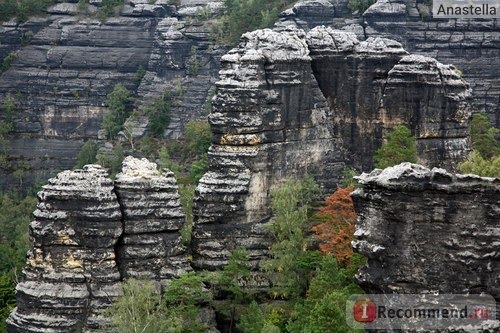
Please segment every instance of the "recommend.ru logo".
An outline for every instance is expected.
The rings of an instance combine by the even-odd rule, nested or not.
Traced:
[[[351,327],[361,329],[403,329],[416,330],[429,329],[427,330],[473,327],[479,327],[487,329],[500,329],[500,323],[497,319],[495,299],[489,295],[468,295],[446,294],[440,295],[428,294],[424,295],[418,294],[369,294],[365,295],[352,295],[346,303],[347,322]]]

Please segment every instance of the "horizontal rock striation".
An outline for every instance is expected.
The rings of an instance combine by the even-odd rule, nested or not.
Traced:
[[[114,248],[122,232],[121,211],[110,179],[105,169],[96,165],[89,165],[80,170],[66,171],[51,179],[38,195],[40,201],[34,214],[36,219],[30,224],[30,234],[33,240],[33,248],[28,254],[27,264],[24,270],[24,280],[17,285],[17,307],[7,321],[9,332],[79,332],[96,329],[104,322],[99,312],[109,305],[114,298],[121,294],[120,275],[117,268]]]
[[[97,139],[104,114],[108,112],[106,97],[117,83],[125,85],[135,99],[135,108],[141,110],[153,103],[155,99],[167,94],[176,100],[171,105],[171,122],[164,134],[168,139],[181,137],[184,125],[189,119],[205,117],[205,109],[219,70],[219,59],[227,51],[226,47],[216,45],[210,36],[211,28],[220,13],[221,1],[200,0],[175,7],[162,0],[154,4],[143,1],[127,0],[118,16],[99,19],[96,5],[90,4],[88,13],[78,11],[77,3],[59,3],[49,9],[47,17],[35,18],[19,24],[14,21],[0,23],[0,62],[11,53],[16,55],[8,69],[0,73],[0,102],[9,94],[13,97],[15,106],[13,134],[8,138],[11,142],[9,157],[29,169],[23,176],[21,187],[26,188],[34,184],[37,180],[52,177],[56,170],[71,169],[75,164],[76,157],[84,141],[90,139]],[[0,170],[0,188],[8,188],[20,185],[12,170]],[[144,115],[134,125],[134,136],[141,137],[146,134],[148,120]],[[60,150],[60,141],[67,143],[63,157]],[[208,14],[201,19],[199,13],[204,10]],[[4,106],[3,101],[0,105],[0,121]],[[38,152],[43,149],[42,157]]]
[[[450,63],[456,66],[471,85],[473,97],[472,103],[476,110],[488,112],[494,125],[500,127],[500,82],[497,74],[500,70],[500,27],[497,19],[438,19],[432,18],[432,9],[420,1],[394,1],[380,0],[364,13],[362,24],[364,28],[366,38],[380,36],[397,40],[410,52],[435,58],[442,63]]]
[[[162,282],[178,276],[182,273],[191,270],[187,256],[187,249],[182,243],[180,231],[184,224],[185,218],[180,202],[177,183],[172,172],[160,173],[157,169],[157,165],[144,159],[140,160],[129,156],[124,160],[122,172],[117,175],[115,182],[115,189],[123,215],[123,234],[118,245],[117,260],[122,278],[147,278]]]
[[[224,264],[230,252],[238,246],[246,246],[252,259],[256,261],[266,255],[269,242],[261,225],[269,218],[270,190],[286,178],[307,173],[315,175],[327,189],[332,189],[343,169],[341,142],[329,120],[331,113],[311,71],[309,53],[304,32],[291,28],[279,32],[267,29],[244,34],[238,47],[222,57],[222,67],[213,104],[213,111],[209,118],[214,135],[213,144],[209,152],[209,170],[200,181],[194,204],[195,223],[192,242],[193,264],[196,268],[214,269]]]
[[[308,33],[308,43],[311,53],[313,71],[334,115],[334,122],[339,130],[349,153],[348,162],[361,170],[371,170],[373,166],[373,157],[375,150],[381,146],[385,132],[398,124],[406,124],[416,136],[419,162],[431,167],[439,166],[454,169],[457,163],[464,159],[469,148],[468,131],[470,112],[470,90],[467,83],[458,75],[456,69],[450,65],[443,65],[434,59],[415,55],[409,55],[398,42],[384,38],[369,38],[365,41],[359,41],[353,33],[318,27]]]
[[[39,201],[34,220],[30,226],[30,233],[34,243],[23,272],[24,278],[17,286],[17,307],[10,316],[7,322],[9,333],[59,332],[64,333],[99,332],[110,332],[101,311],[108,307],[122,293],[120,282],[127,278],[149,278],[163,286],[171,279],[191,269],[188,259],[186,247],[182,245],[180,231],[184,223],[184,214],[181,208],[176,180],[171,171],[159,172],[155,163],[128,157],[124,161],[122,170],[114,184],[105,169],[97,165],[87,165],[82,170],[66,171],[60,173],[48,183],[38,195]]]
[[[437,292],[447,294],[485,293],[491,295],[500,303],[500,258],[498,238],[500,227],[498,219],[500,212],[500,180],[469,175],[451,174],[442,169],[429,169],[415,164],[406,163],[383,170],[376,169],[369,174],[362,174],[358,180],[362,186],[352,193],[358,219],[353,246],[360,253],[368,257],[368,263],[362,268],[357,277],[359,283],[367,293],[428,293]]]
[[[466,82],[460,78],[453,67],[422,56],[409,55],[398,42],[383,38],[371,38],[360,42],[353,33],[318,26],[307,33],[296,28],[283,26],[272,30],[267,29],[245,34],[237,47],[222,57],[222,67],[213,104],[213,111],[209,118],[215,138],[209,152],[209,169],[198,185],[194,208],[195,223],[193,242],[194,265],[198,268],[218,268],[224,263],[230,251],[240,244],[254,251],[255,259],[265,255],[267,243],[260,224],[267,222],[270,215],[270,190],[286,178],[311,173],[327,192],[333,191],[341,176],[344,163],[362,170],[372,170],[374,151],[380,147],[385,132],[399,124],[408,125],[417,137],[419,160],[429,166],[455,167],[456,163],[464,159],[469,149],[468,128],[470,90]]]

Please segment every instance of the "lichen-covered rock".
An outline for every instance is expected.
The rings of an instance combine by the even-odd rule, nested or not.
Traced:
[[[380,293],[419,293],[438,292],[446,294],[488,293],[500,303],[500,257],[498,237],[500,233],[499,217],[500,213],[500,179],[484,178],[472,175],[451,174],[442,169],[429,169],[416,164],[404,163],[397,166],[361,175],[358,180],[362,186],[352,193],[358,219],[353,246],[360,253],[368,257],[368,263],[359,271],[357,278],[365,292]]]
[[[180,231],[185,221],[185,217],[180,202],[177,184],[172,171],[161,172],[157,170],[157,165],[144,159],[140,160],[129,156],[123,162],[122,172],[117,175],[115,182],[115,188],[123,215],[123,236],[118,245],[118,262],[122,278],[148,278],[161,282],[178,276],[182,273],[191,270],[187,257],[186,247],[182,243]]]
[[[115,298],[121,294],[120,277],[115,259],[115,246],[122,232],[121,213],[117,198],[113,190],[113,184],[104,168],[96,165],[87,165],[82,170],[66,171],[60,173],[49,181],[38,194],[39,202],[37,209],[34,213],[35,219],[30,225],[30,234],[33,240],[33,249],[29,252],[24,274],[24,280],[17,285],[17,307],[7,321],[9,332],[59,332],[63,333],[97,329],[104,323],[100,313]]]
[[[209,118],[214,135],[213,144],[209,152],[209,170],[200,181],[194,204],[195,222],[192,245],[194,267],[214,269],[223,266],[232,250],[239,246],[245,246],[249,251],[253,263],[266,256],[269,240],[261,225],[269,218],[270,190],[288,177],[311,173],[330,191],[333,187],[343,169],[341,143],[329,121],[331,113],[311,71],[309,51],[304,32],[293,28],[287,28],[279,32],[267,29],[244,34],[238,47],[222,57],[222,67],[213,104],[213,111]]]

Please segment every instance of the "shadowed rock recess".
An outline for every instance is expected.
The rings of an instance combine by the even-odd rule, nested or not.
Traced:
[[[87,165],[82,170],[64,171],[50,181],[39,194],[39,202],[34,221],[30,224],[30,233],[34,243],[29,253],[23,281],[17,285],[17,307],[7,321],[9,332],[107,332],[100,312],[122,293],[120,283],[123,278],[148,276],[161,284],[191,269],[188,262],[185,247],[181,245],[180,228],[185,220],[180,205],[177,184],[170,171],[162,174],[156,170],[156,164],[127,156],[123,164],[123,171],[117,177],[115,184],[109,179],[107,171],[98,165]]]
[[[439,292],[445,294],[485,293],[492,295],[500,305],[500,255],[498,248],[500,205],[500,179],[484,178],[472,175],[453,175],[442,169],[430,169],[415,164],[406,163],[383,170],[377,169],[368,174],[363,174],[357,178],[362,186],[351,194],[358,216],[353,247],[368,258],[368,262],[357,275],[358,282],[367,293],[418,293]],[[496,328],[493,332],[500,330],[499,322],[495,320]]]
[[[194,205],[193,264],[196,268],[221,268],[231,251],[238,246],[245,246],[250,250],[251,258],[257,260],[267,255],[268,241],[261,225],[269,221],[270,191],[287,178],[308,173],[314,176],[328,194],[333,192],[346,164],[367,170],[372,169],[374,151],[381,144],[384,133],[397,124],[407,124],[417,136],[418,160],[429,166],[443,166],[451,169],[459,161],[464,159],[469,149],[468,126],[470,91],[466,82],[458,76],[450,65],[444,65],[431,58],[409,55],[397,41],[381,38],[371,38],[360,42],[353,33],[318,26],[307,33],[291,26],[276,30],[265,29],[244,34],[239,45],[224,56],[212,112],[209,118],[214,134],[213,144],[209,152],[209,169],[200,181]]]

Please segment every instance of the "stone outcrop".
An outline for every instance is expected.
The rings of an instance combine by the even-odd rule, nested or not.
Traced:
[[[381,36],[399,41],[410,52],[435,58],[442,63],[450,63],[456,66],[471,85],[473,97],[472,103],[476,110],[488,112],[494,125],[500,127],[500,83],[498,79],[500,51],[500,27],[497,19],[432,19],[432,9],[420,1],[408,1],[398,0],[394,1],[380,0],[363,14],[363,25],[366,38],[373,36]]]
[[[115,247],[122,232],[121,211],[110,179],[105,169],[96,165],[88,165],[81,170],[65,171],[49,181],[39,193],[39,205],[34,213],[35,219],[30,226],[30,234],[33,240],[33,247],[28,255],[27,264],[24,270],[24,280],[17,285],[17,307],[8,319],[9,332],[80,332],[97,328],[104,322],[99,312],[121,293],[120,276],[115,258]]]
[[[11,53],[15,54],[15,59],[8,70],[0,73],[0,102],[8,93],[13,97],[16,106],[14,131],[10,138],[10,160],[25,166],[28,170],[22,177],[22,187],[29,187],[38,180],[50,178],[58,171],[72,168],[82,145],[85,140],[98,138],[103,116],[107,111],[106,96],[118,82],[125,85],[135,99],[135,108],[141,110],[166,93],[172,96],[170,124],[164,135],[168,138],[178,138],[182,133],[184,124],[190,119],[205,117],[205,104],[212,95],[212,88],[219,69],[219,59],[228,50],[223,46],[216,45],[210,35],[213,24],[220,12],[221,1],[183,1],[179,7],[168,5],[168,1],[158,1],[153,5],[145,1],[129,0],[117,16],[99,20],[98,7],[88,4],[88,13],[75,12],[76,3],[59,3],[48,9],[49,16],[41,18],[33,18],[24,23],[17,24],[14,20],[0,24],[0,62]],[[0,188],[11,188],[20,184],[12,174],[14,170],[0,170]],[[147,117],[138,117],[133,135],[140,137],[146,133]],[[0,119],[3,119],[3,101],[0,105]],[[205,8],[206,14],[202,19],[199,13]],[[64,142],[64,153],[60,150]]]
[[[500,230],[499,220],[500,212],[500,178],[483,178],[472,175],[451,174],[442,169],[429,169],[415,164],[406,163],[383,170],[375,170],[368,174],[362,174],[358,179],[361,185],[352,195],[358,218],[353,247],[368,258],[368,262],[357,275],[358,282],[367,293],[426,293],[439,292],[445,294],[485,293],[494,297],[500,304],[500,259],[498,237]]]
[[[288,177],[311,173],[321,180],[326,188],[332,189],[343,169],[341,142],[329,120],[332,115],[311,71],[309,51],[304,32],[296,29],[284,30],[280,32],[266,29],[244,34],[238,47],[222,57],[222,67],[213,104],[214,109],[209,118],[214,136],[213,144],[209,151],[209,170],[200,181],[194,205],[195,222],[192,247],[194,267],[213,269],[223,266],[231,251],[238,246],[244,246],[249,250],[251,259],[256,262],[268,252],[269,240],[262,227],[269,216],[270,190]]]
[[[327,193],[333,191],[341,176],[344,165],[352,165],[362,170],[371,170],[374,152],[381,145],[383,136],[387,130],[398,124],[407,124],[417,136],[419,159],[428,165],[452,167],[459,160],[463,159],[468,150],[468,120],[470,113],[467,104],[470,94],[467,84],[454,71],[452,66],[442,64],[431,58],[409,55],[398,42],[382,38],[372,38],[360,42],[353,33],[322,27],[314,28],[307,33],[292,27],[282,27],[275,30],[267,29],[245,34],[237,47],[221,58],[222,66],[213,105],[213,111],[209,118],[214,135],[209,154],[209,170],[200,181],[194,206],[193,265],[198,268],[216,268],[221,266],[235,247],[244,246],[251,250],[252,258],[259,259],[266,253],[267,245],[261,225],[269,220],[270,191],[286,178],[308,173],[314,176]]]
[[[8,319],[8,331],[22,333],[49,332],[73,333],[88,332],[108,332],[101,312],[122,293],[120,282],[127,278],[149,278],[164,286],[173,278],[191,269],[187,256],[187,251],[181,242],[180,229],[184,223],[184,214],[180,205],[177,184],[171,171],[159,172],[155,163],[128,157],[124,160],[122,173],[118,175],[115,183],[109,178],[106,170],[98,165],[87,165],[82,170],[64,171],[48,182],[39,193],[39,205],[34,213],[35,219],[30,226],[30,233],[34,243],[28,257],[23,280],[17,286],[17,307]]]
[[[172,172],[168,171],[162,174],[157,169],[157,165],[144,159],[140,160],[128,156],[124,161],[122,172],[117,175],[115,182],[115,189],[123,215],[123,234],[117,247],[118,264],[122,278],[147,278],[162,282],[174,278],[191,269],[188,261],[186,248],[182,243],[180,231],[185,221],[185,216],[181,206],[177,183]]]

